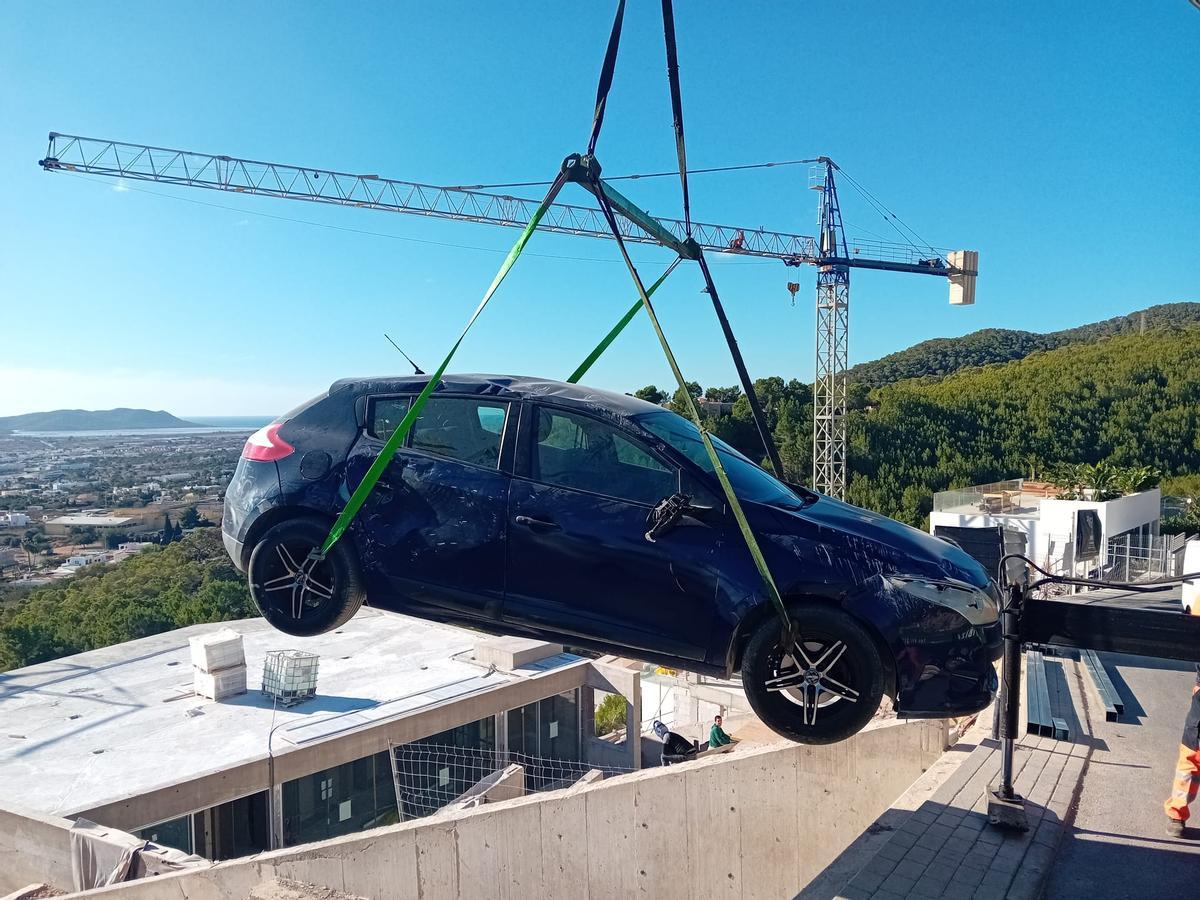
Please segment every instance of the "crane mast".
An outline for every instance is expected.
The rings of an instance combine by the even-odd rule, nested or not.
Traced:
[[[845,497],[847,462],[846,422],[849,313],[849,267],[839,261],[847,257],[844,229],[834,178],[834,166],[827,158],[824,162],[824,176],[816,186],[820,193],[818,216],[820,257],[817,262],[816,303],[816,345],[813,393],[814,406],[813,483],[826,486],[825,492],[840,499]]]
[[[846,485],[846,377],[848,338],[849,269],[860,268],[939,276],[949,279],[952,305],[973,304],[978,255],[973,251],[948,251],[883,241],[846,243],[834,181],[835,164],[823,156],[824,176],[821,185],[819,237],[745,227],[692,222],[692,239],[705,251],[779,260],[790,266],[817,266],[817,355],[814,394],[813,488],[843,499]],[[526,227],[538,206],[538,201],[463,187],[448,187],[321,169],[50,132],[46,156],[38,162],[44,170],[143,181],[519,228]],[[600,208],[554,202],[537,228],[554,233],[613,239]],[[617,219],[622,238],[628,242],[683,247],[688,241],[685,221],[643,215]]]

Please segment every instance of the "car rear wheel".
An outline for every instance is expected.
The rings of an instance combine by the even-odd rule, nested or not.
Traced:
[[[814,606],[795,606],[789,609],[798,639],[789,644],[778,617],[772,615],[751,635],[742,660],[742,683],[751,706],[765,724],[784,737],[801,743],[822,744],[844,740],[862,729],[878,709],[884,690],[884,664],[875,642],[859,622],[839,609]]]
[[[325,558],[314,564],[309,559],[311,552],[322,545],[329,531],[328,525],[316,518],[295,518],[279,523],[265,532],[252,551],[247,571],[250,593],[260,612],[272,626],[290,635],[310,636],[331,631],[348,621],[359,609],[365,598],[363,579],[353,547],[346,538],[332,546]]]

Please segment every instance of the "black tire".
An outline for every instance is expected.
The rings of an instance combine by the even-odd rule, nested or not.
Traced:
[[[808,663],[796,665],[793,659],[800,651],[785,649],[783,629],[778,616],[772,615],[753,632],[743,655],[741,670],[743,687],[753,710],[775,732],[798,743],[823,744],[838,742],[854,735],[868,723],[878,708],[884,692],[884,664],[875,640],[856,619],[836,608],[798,604],[789,610]],[[786,680],[783,687],[769,683],[779,679],[795,678],[800,682],[794,687]],[[827,650],[831,655],[823,665],[818,665]]]
[[[252,549],[247,570],[249,589],[255,604],[268,623],[279,630],[293,636],[312,636],[333,630],[345,623],[359,610],[365,598],[364,582],[354,548],[346,536],[333,546],[325,558],[309,569],[306,561],[313,549],[321,546],[329,532],[329,525],[318,518],[300,517],[281,522],[266,531]],[[304,579],[298,577],[302,568],[309,571]]]

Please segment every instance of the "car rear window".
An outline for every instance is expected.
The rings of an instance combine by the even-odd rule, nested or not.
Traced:
[[[409,409],[412,398],[407,396],[401,397],[382,397],[374,398],[371,402],[367,430],[371,436],[385,441],[390,437]]]

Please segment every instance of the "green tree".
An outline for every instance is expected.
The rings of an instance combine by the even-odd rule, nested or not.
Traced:
[[[129,536],[121,532],[108,532],[105,536],[105,547],[110,550],[117,549],[121,543],[129,542]]]
[[[659,406],[668,396],[655,385],[648,385],[634,392],[635,397]]]
[[[685,416],[689,416],[689,410],[685,395],[682,388],[678,388],[671,397],[670,408],[674,411]],[[690,394],[693,401],[698,400],[702,394],[703,390],[699,383],[694,381],[686,382],[687,394]]]
[[[185,509],[180,518],[180,525],[185,529],[191,529],[197,527],[201,524],[202,520],[197,510],[196,506],[190,506]]]
[[[163,525],[161,542],[163,545],[170,544],[175,538],[174,526],[171,520],[169,513],[165,513]]]
[[[118,564],[89,566],[70,579],[35,589],[28,596],[0,609],[0,667],[23,666],[192,624],[242,618],[255,614],[245,581],[229,561],[217,529],[198,529],[178,542],[144,551]]]
[[[614,693],[607,695],[595,709],[595,735],[603,736],[622,728],[626,726],[627,701],[623,695]]]
[[[704,398],[709,401],[715,402],[734,403],[741,395],[741,389],[737,386],[729,387],[710,387],[704,390]]]

